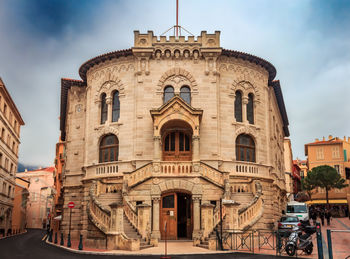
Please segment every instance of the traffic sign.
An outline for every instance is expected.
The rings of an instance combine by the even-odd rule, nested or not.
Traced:
[[[68,205],[69,209],[70,207],[71,209],[75,207],[75,203],[73,202],[69,202]]]

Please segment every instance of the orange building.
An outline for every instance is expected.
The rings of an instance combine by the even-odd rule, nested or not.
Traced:
[[[308,171],[312,170],[312,168],[323,165],[328,165],[334,167],[343,178],[347,179],[347,183],[349,183],[350,177],[350,161],[349,157],[350,153],[350,136],[347,140],[345,137],[341,139],[337,137],[333,137],[330,135],[327,140],[323,136],[323,140],[316,139],[315,142],[305,144],[305,154],[308,158],[307,157],[308,165]],[[342,209],[350,203],[350,192],[349,188],[345,188],[340,190],[334,189],[329,192],[329,199],[331,204],[338,205],[344,205],[342,206],[337,206]],[[326,194],[324,189],[319,189],[312,194],[312,195],[310,203],[317,204],[322,204],[326,203]]]
[[[59,230],[60,230],[60,225],[63,206],[63,192],[62,188],[64,164],[65,158],[65,142],[60,139],[56,146],[55,170],[54,181],[54,187],[56,191],[55,193],[54,204],[55,202],[54,213],[53,228],[55,232]]]
[[[295,164],[299,166],[300,170],[300,175],[301,179],[304,179],[307,175],[308,169],[307,164],[307,160],[299,160],[298,158],[295,160],[293,160],[293,164]]]
[[[13,206],[12,223],[12,233],[15,234],[24,232],[24,231],[26,227],[26,209],[29,193],[28,189],[29,189],[30,182],[26,180],[19,177],[16,177],[16,182],[14,200]]]

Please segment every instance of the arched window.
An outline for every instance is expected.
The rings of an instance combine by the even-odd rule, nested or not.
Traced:
[[[166,86],[164,90],[164,94],[163,99],[164,103],[168,102],[170,99],[174,97],[174,88],[171,86]]]
[[[112,122],[114,122],[118,121],[118,120],[120,116],[120,109],[119,92],[117,91],[115,91],[113,95],[112,113]]]
[[[182,86],[180,90],[180,96],[186,103],[191,104],[191,91],[189,87],[187,86]]]
[[[101,141],[99,149],[99,161],[100,163],[107,162],[116,161],[118,160],[119,148],[119,142],[116,136],[112,134],[108,135],[106,135]]]
[[[236,160],[239,161],[255,162],[255,145],[254,141],[251,136],[250,136],[246,134],[242,134],[238,136],[236,140]]]
[[[254,124],[254,97],[252,93],[251,92],[248,96],[247,111],[247,120],[248,120],[250,124]]]
[[[235,96],[235,101],[234,106],[235,112],[234,110],[235,114],[235,118],[237,122],[242,122],[242,95],[241,91],[236,91]]]
[[[107,119],[108,107],[108,106],[106,102],[106,95],[104,92],[101,96],[101,124],[104,124]]]

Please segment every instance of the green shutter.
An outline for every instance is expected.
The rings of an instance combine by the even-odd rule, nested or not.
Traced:
[[[347,162],[347,150],[343,150],[344,152],[344,162]]]

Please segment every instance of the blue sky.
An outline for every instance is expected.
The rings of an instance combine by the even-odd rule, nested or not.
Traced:
[[[225,48],[251,53],[269,61],[277,68],[277,77],[281,82],[285,102],[289,119],[293,153],[294,157],[304,158],[304,144],[325,136],[350,136],[349,104],[350,84],[350,1],[302,0],[285,1],[277,0],[226,1],[180,0],[180,19],[179,23],[195,35],[199,35],[202,30],[210,32],[221,30],[221,45]],[[55,147],[59,134],[59,122],[60,78],[65,77],[79,79],[78,70],[81,64],[93,57],[107,52],[132,47],[133,41],[133,30],[147,31],[152,29],[156,35],[160,35],[175,23],[175,0],[141,1],[83,0],[1,0],[0,5],[0,75],[12,96],[26,123],[21,132],[20,161],[27,164],[47,166],[53,164]]]

